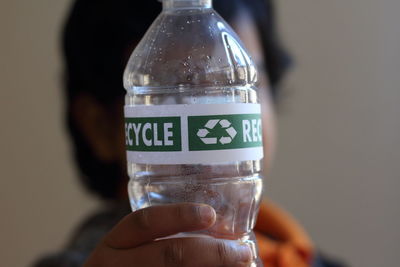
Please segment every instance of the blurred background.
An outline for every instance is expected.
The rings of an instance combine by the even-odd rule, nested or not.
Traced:
[[[295,1],[277,1],[279,24],[283,39],[296,59],[295,67],[287,78],[279,109],[279,147],[273,171],[267,180],[267,194],[295,215],[306,227],[318,246],[329,254],[342,258],[353,267],[399,266],[398,253],[400,249],[400,193],[400,32],[400,0]],[[64,129],[62,96],[60,87],[62,66],[59,48],[60,28],[70,5],[71,0],[1,0],[0,5],[0,79],[2,87],[0,94],[0,120],[1,124],[0,153],[1,178],[0,210],[1,266],[26,266],[44,253],[56,250],[62,246],[77,223],[98,204],[79,187],[71,159],[68,141]]]

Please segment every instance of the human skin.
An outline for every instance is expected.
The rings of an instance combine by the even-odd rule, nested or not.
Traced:
[[[236,267],[248,266],[252,258],[252,252],[248,246],[238,242],[208,238],[182,238],[154,241],[155,239],[176,234],[182,232],[201,230],[212,226],[216,218],[215,210],[206,205],[184,203],[175,205],[155,206],[135,212],[127,216],[109,233],[104,237],[87,261],[85,266],[116,266],[120,267],[127,266],[176,266],[199,267],[228,266]]]
[[[85,266],[188,266],[248,266],[252,254],[249,249],[236,241],[232,241],[200,238],[157,240],[177,233],[201,230],[211,227],[215,221],[215,212],[210,206],[195,204],[184,203],[172,205],[152,207],[129,214],[107,234],[97,246],[88,259]],[[312,243],[302,227],[289,215],[270,201],[267,201],[262,207],[259,220],[256,229],[262,259],[267,267],[308,267],[312,257],[313,249]],[[73,107],[73,116],[79,128],[88,141],[97,157],[104,162],[119,162],[122,170],[126,168],[123,121],[123,99],[118,100],[111,110],[98,102],[90,95],[82,94],[76,98]],[[274,155],[275,142],[275,116],[272,102],[269,96],[266,73],[261,73],[259,86],[263,117],[264,155],[264,169],[268,170]],[[232,24],[252,55],[254,61],[259,65],[263,65],[263,50],[252,19],[244,13]],[[119,198],[127,200],[126,184],[121,184]],[[272,236],[274,240],[266,236]]]

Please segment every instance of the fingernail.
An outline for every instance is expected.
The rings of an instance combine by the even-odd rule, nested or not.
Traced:
[[[199,207],[198,208],[198,212],[200,216],[202,222],[206,223],[210,223],[214,220],[215,214],[214,209],[209,206],[203,205]]]

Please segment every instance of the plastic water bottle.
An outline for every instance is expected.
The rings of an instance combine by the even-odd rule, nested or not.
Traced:
[[[182,233],[181,236],[203,235],[218,238],[240,240],[252,244],[256,255],[255,238],[252,233],[262,192],[261,160],[263,156],[261,122],[259,99],[256,86],[257,76],[255,65],[238,37],[231,28],[213,9],[211,0],[163,0],[163,10],[134,51],[125,70],[124,85],[127,90],[125,112],[125,126],[128,169],[130,180],[128,187],[132,209],[136,210],[155,205],[186,202],[204,203],[212,206],[217,214],[216,224],[208,230],[194,233]],[[255,256],[253,266],[260,266],[259,259]]]

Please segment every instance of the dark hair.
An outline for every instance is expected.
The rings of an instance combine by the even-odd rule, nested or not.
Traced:
[[[63,48],[66,65],[65,72],[65,90],[67,101],[67,125],[73,142],[76,161],[81,172],[82,180],[88,189],[105,199],[113,199],[117,197],[119,186],[126,175],[121,173],[118,163],[105,163],[97,159],[88,143],[80,132],[72,117],[71,106],[77,95],[83,92],[91,95],[102,104],[111,107],[117,99],[121,99],[125,93],[122,83],[123,71],[133,44],[138,42],[161,11],[161,4],[155,0],[136,1],[130,0],[76,0],[66,22],[63,38]],[[241,8],[246,8],[255,21],[260,35],[265,54],[265,62],[272,89],[272,95],[277,96],[277,86],[289,64],[288,57],[282,48],[278,40],[275,28],[273,7],[271,1],[263,0],[216,0],[214,4],[215,8],[227,21],[231,21]]]

